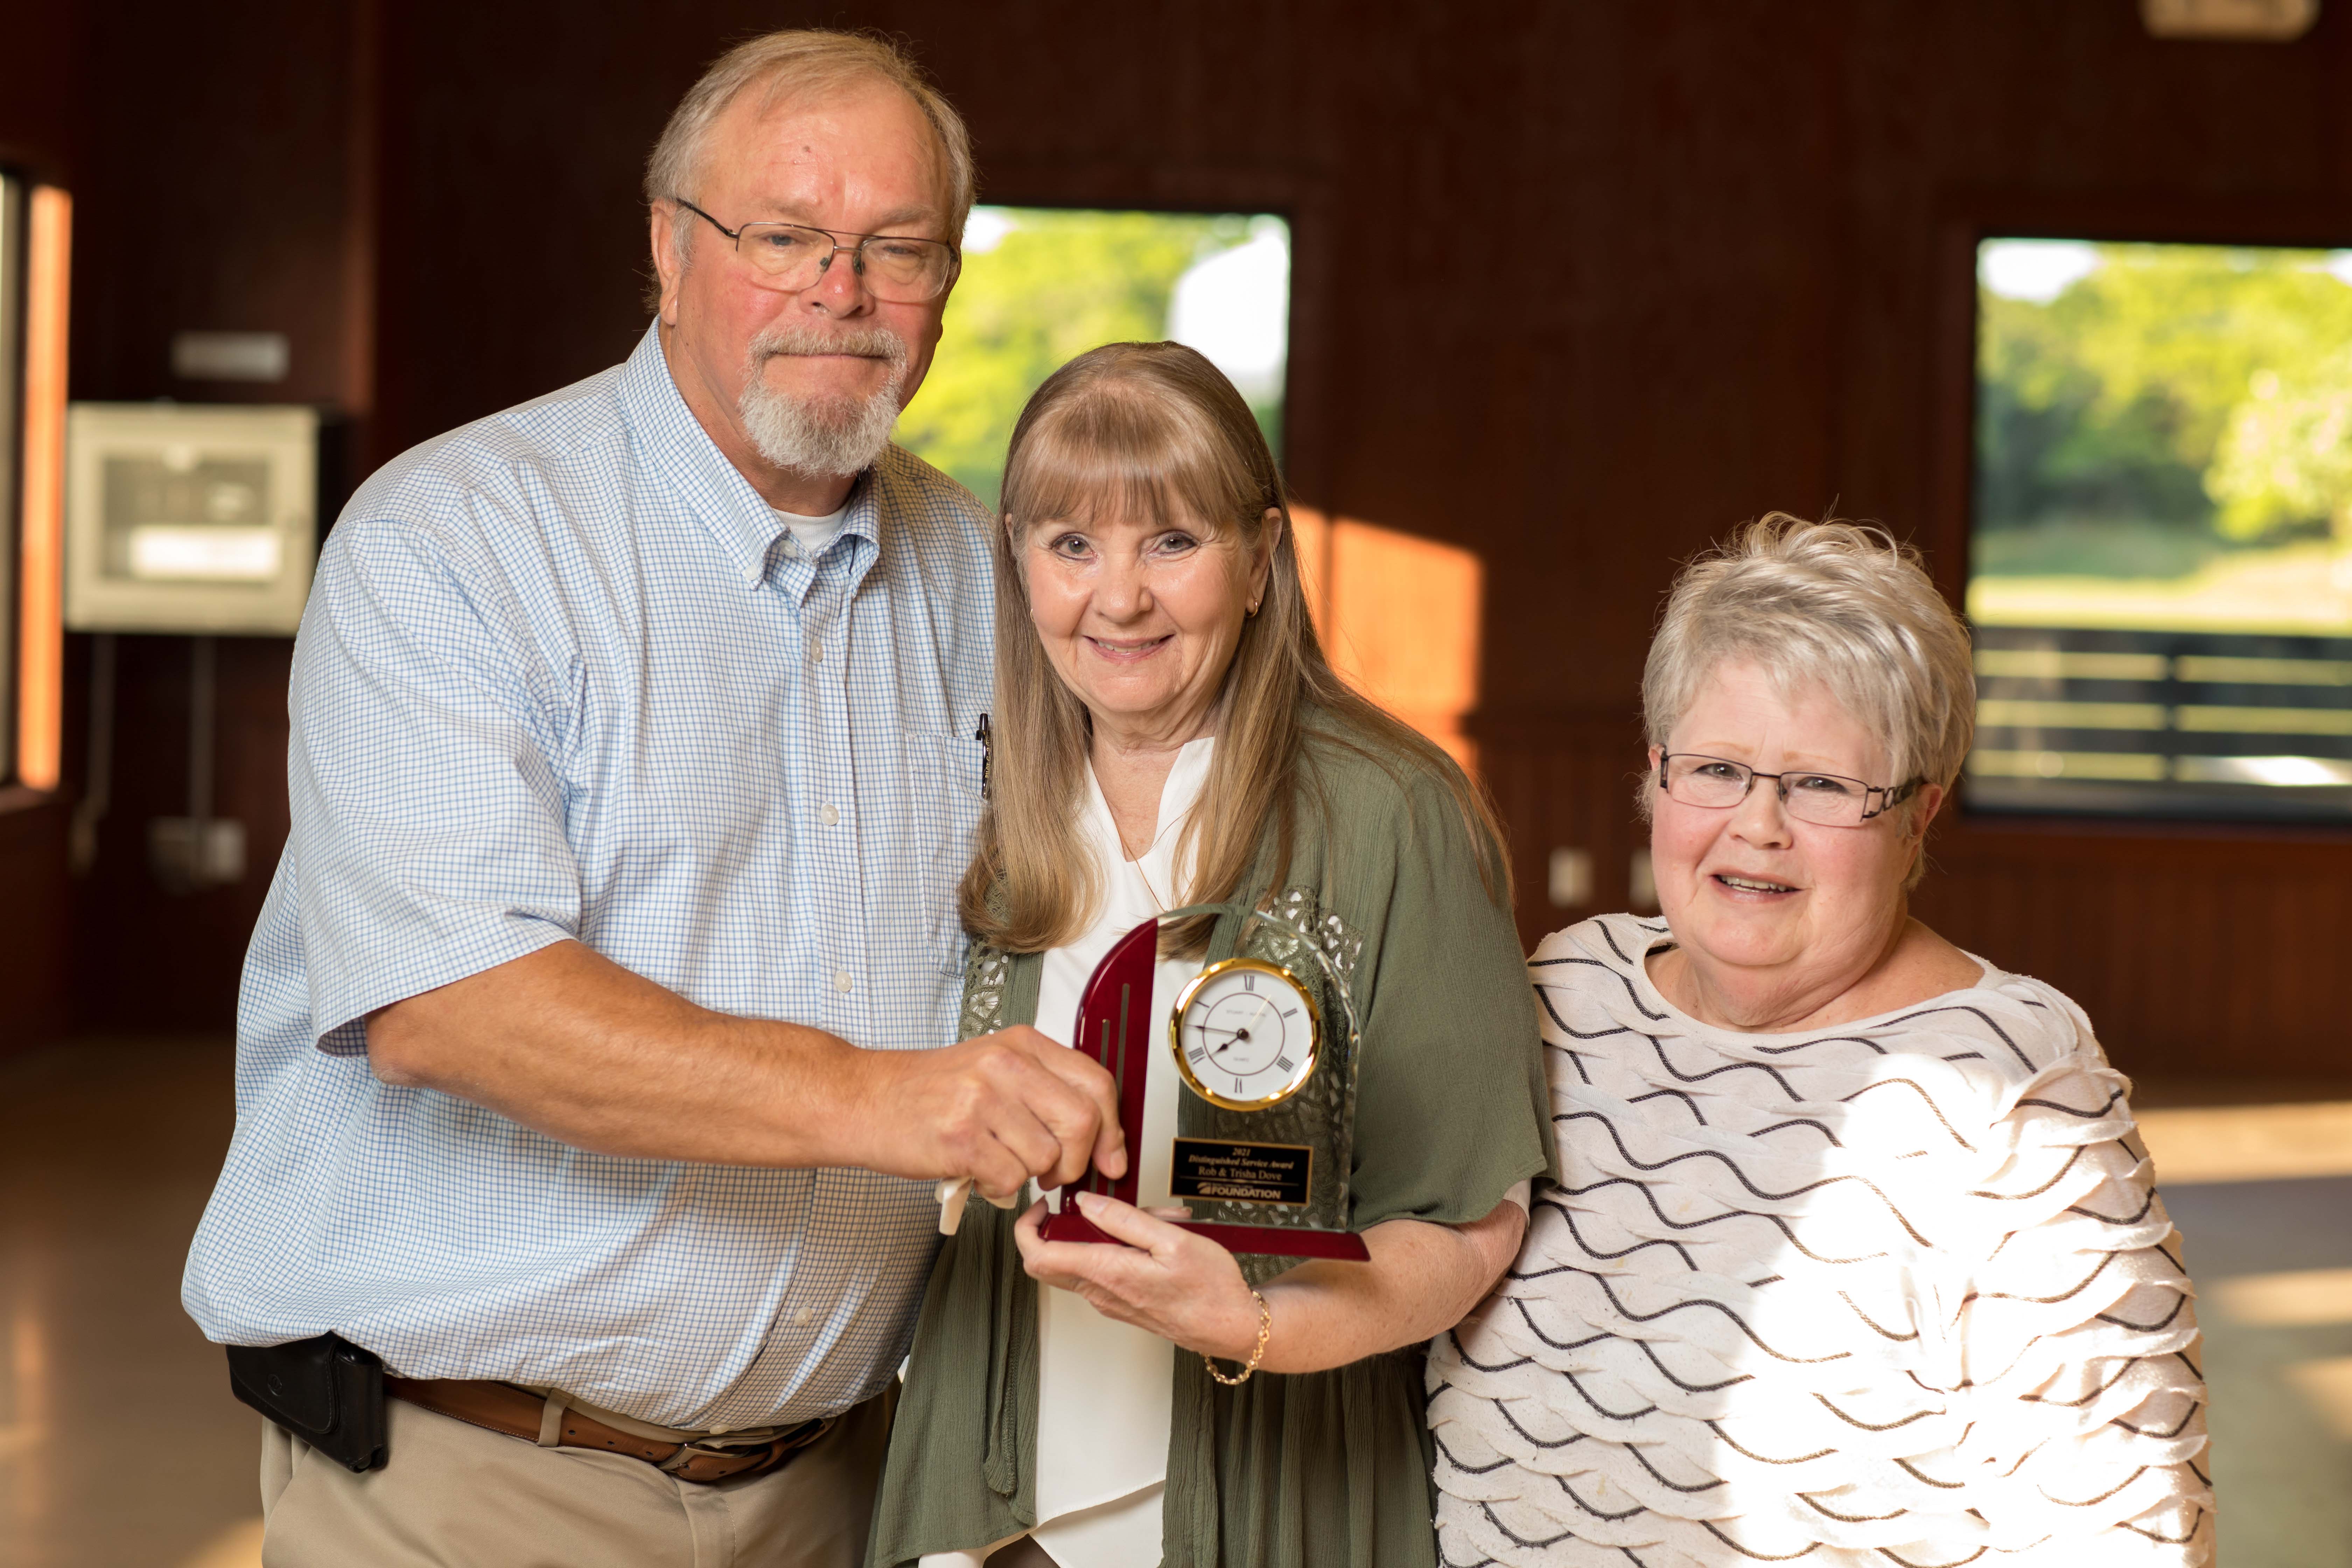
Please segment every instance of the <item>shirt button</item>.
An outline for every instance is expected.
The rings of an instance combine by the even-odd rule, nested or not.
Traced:
[[[854,982],[850,973],[845,970],[836,971],[833,980],[834,987],[837,992],[847,993],[852,989]]]
[[[821,807],[820,816],[823,823],[828,826],[837,825],[839,818],[839,812],[834,805],[827,803]]]
[[[792,1321],[796,1327],[808,1327],[814,1321],[814,1314],[812,1310],[804,1307],[795,1310],[793,1314]]]
[[[821,663],[824,656],[823,645],[820,638],[812,635],[807,640],[808,661],[813,665]]]

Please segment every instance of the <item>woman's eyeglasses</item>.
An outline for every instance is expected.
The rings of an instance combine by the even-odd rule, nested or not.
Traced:
[[[1786,811],[1796,819],[1824,826],[1856,826],[1878,816],[1911,795],[1923,781],[1916,778],[1898,785],[1873,786],[1856,779],[1815,772],[1761,773],[1740,763],[1698,754],[1662,754],[1659,764],[1659,788],[1677,803],[1703,808],[1723,809],[1739,805],[1758,779],[1772,780]]]

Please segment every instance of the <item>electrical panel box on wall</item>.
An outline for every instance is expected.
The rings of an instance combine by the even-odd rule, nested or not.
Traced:
[[[310,584],[317,538],[319,415],[307,407],[89,403],[68,409],[65,619],[72,630],[289,636],[297,629]]]

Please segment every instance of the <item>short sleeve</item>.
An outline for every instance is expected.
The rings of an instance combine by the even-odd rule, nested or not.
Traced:
[[[421,526],[349,518],[329,538],[298,640],[289,698],[289,837],[286,868],[299,908],[313,1024],[322,1050],[362,1054],[367,1013],[577,935],[581,905],[579,875],[564,833],[560,693],[520,623],[486,571],[467,568],[446,537]]]
[[[1394,816],[1385,833],[1351,824],[1343,831],[1360,862],[1375,853],[1392,858],[1376,934],[1361,960],[1369,969],[1354,1132],[1353,1223],[1359,1229],[1392,1217],[1465,1225],[1488,1215],[1519,1182],[1557,1173],[1536,1008],[1512,916],[1487,890],[1475,845],[1444,780],[1428,773],[1396,793]]]

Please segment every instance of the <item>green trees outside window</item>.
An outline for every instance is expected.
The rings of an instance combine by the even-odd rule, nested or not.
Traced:
[[[929,377],[898,424],[898,441],[961,480],[992,508],[997,503],[1004,452],[1021,407],[1047,374],[1077,353],[1107,342],[1177,338],[1198,347],[1236,381],[1279,453],[1288,279],[1287,227],[1279,218],[1265,216],[982,207],[966,228],[963,271],[946,310],[941,344]]]
[[[2352,624],[2352,281],[2345,253],[2158,245],[2080,245],[1994,240],[1981,250],[1975,568],[1979,612],[2008,622],[2026,599],[2073,599],[2103,621],[2140,601],[2144,620],[2168,596],[2179,625],[2255,626],[2285,617],[2317,629]],[[2271,592],[2283,574],[2304,579],[2290,605]]]

